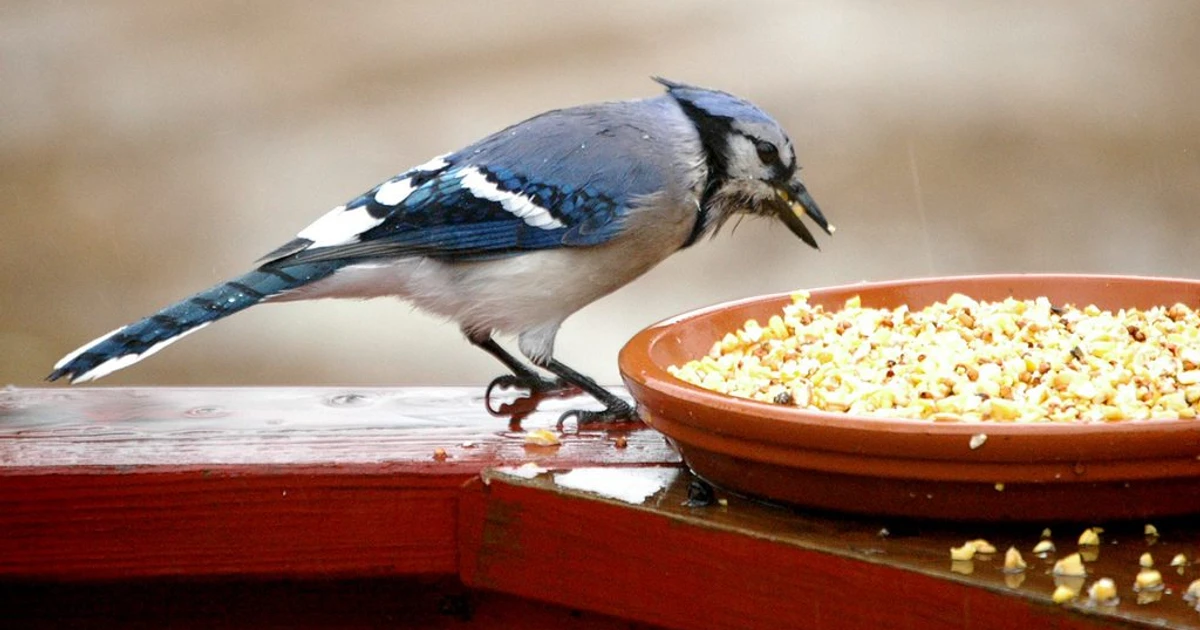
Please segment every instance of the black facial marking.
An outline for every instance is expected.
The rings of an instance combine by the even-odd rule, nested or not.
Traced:
[[[713,182],[728,178],[728,165],[725,156],[728,149],[728,137],[733,131],[731,118],[713,115],[708,113],[686,100],[677,100],[678,104],[697,129],[706,155],[706,160],[708,167],[708,184],[707,189],[711,190]]]

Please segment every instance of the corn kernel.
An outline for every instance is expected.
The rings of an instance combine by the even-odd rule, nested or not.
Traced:
[[[1004,571],[1009,572],[1017,572],[1025,570],[1027,565],[1020,553],[1015,547],[1010,546],[1005,554],[1004,567]]]
[[[559,437],[553,432],[546,429],[536,429],[527,433],[524,440],[526,444],[541,446],[555,446],[560,444]]]
[[[976,552],[976,547],[970,542],[968,542],[959,547],[952,547],[950,550],[950,556],[953,561],[962,561],[971,560],[974,556]]]
[[[1184,599],[1190,602],[1195,603],[1200,602],[1200,579],[1197,579],[1189,584],[1184,594]]]
[[[1099,578],[1088,590],[1089,599],[1094,602],[1102,604],[1109,604],[1114,603],[1117,598],[1117,592],[1114,581],[1109,578]]]
[[[1183,567],[1188,565],[1188,561],[1185,554],[1179,553],[1173,557],[1170,563],[1170,566],[1175,567]]]
[[[986,540],[984,539],[976,539],[969,542],[974,548],[976,553],[981,554],[993,554],[997,551],[996,547]]]
[[[1078,595],[1077,591],[1065,585],[1057,586],[1052,595],[1052,600],[1057,604],[1061,604],[1069,602],[1075,599]]]
[[[1139,566],[1143,568],[1152,568],[1154,564],[1153,558],[1149,552],[1144,552],[1139,558]]]
[[[1094,528],[1088,528],[1083,531],[1078,540],[1078,545],[1083,546],[1094,546],[1100,544],[1100,539],[1098,534]]]
[[[1042,540],[1036,544],[1031,552],[1038,555],[1051,553],[1056,550],[1055,546],[1051,540]]]
[[[1157,590],[1163,588],[1163,582],[1162,577],[1159,571],[1152,569],[1144,569],[1137,574],[1135,579],[1134,590]]]
[[[1054,566],[1052,573],[1057,576],[1085,576],[1086,572],[1081,559],[1080,554],[1076,553],[1068,556],[1057,561]]]

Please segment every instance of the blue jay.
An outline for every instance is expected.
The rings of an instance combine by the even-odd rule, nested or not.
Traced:
[[[131,365],[212,322],[259,303],[326,298],[371,298],[394,295],[457,323],[469,341],[495,357],[511,371],[491,384],[546,393],[577,387],[605,405],[604,411],[567,411],[581,424],[632,420],[637,416],[630,404],[554,358],[555,336],[564,320],[582,307],[630,282],[676,252],[713,233],[736,214],[778,217],[793,233],[815,249],[818,245],[798,214],[803,212],[829,235],[830,226],[800,180],[793,145],[779,124],[755,105],[724,92],[658,79],[667,92],[655,98],[596,104],[549,111],[401,173],[325,214],[290,241],[260,259],[256,268],[105,335],[65,356],[55,366],[48,380],[90,381]],[[504,349],[492,338],[495,333],[513,334],[532,367]],[[558,378],[543,377],[538,367]]]

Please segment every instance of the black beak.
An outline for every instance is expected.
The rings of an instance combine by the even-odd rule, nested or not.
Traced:
[[[777,188],[778,195],[785,203],[779,205],[781,219],[795,235],[815,249],[820,249],[812,234],[800,218],[801,211],[811,219],[828,235],[832,235],[835,230],[828,222],[802,183],[798,179],[794,179],[782,187]]]

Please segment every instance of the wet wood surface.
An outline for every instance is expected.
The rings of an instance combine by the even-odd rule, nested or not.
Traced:
[[[435,578],[502,611],[530,599],[598,614],[597,628],[614,619],[679,628],[813,627],[817,628],[1200,627],[1200,615],[1181,595],[1198,572],[1190,563],[1200,552],[1200,524],[1190,518],[1158,521],[1159,537],[1145,538],[1142,523],[949,524],[804,513],[717,492],[719,501],[699,508],[684,505],[692,478],[660,435],[636,425],[597,431],[555,426],[558,415],[579,401],[551,400],[518,423],[488,413],[475,389],[11,389],[0,393],[0,588],[24,597],[30,611],[53,599],[53,588],[65,589],[64,602],[103,599],[139,606],[132,583],[153,584],[186,599],[189,584],[293,584],[259,588],[265,598],[294,587],[344,593],[329,580],[369,583]],[[1055,560],[1079,550],[1076,538],[1088,526],[1104,526],[1101,544],[1088,552],[1080,599],[1061,607],[1049,601],[1056,583],[1070,582],[1049,574]],[[1134,593],[1139,555],[1150,552],[1166,583],[1163,591]],[[952,564],[948,548],[979,537],[989,540],[999,552]],[[1115,580],[1121,599],[1114,607],[1087,602],[1086,589],[1100,576]],[[1002,572],[1003,552],[1010,544],[1021,551],[1030,567],[1020,575]],[[596,469],[601,488],[569,486],[562,473]],[[562,439],[557,447],[527,444],[526,431],[548,428]],[[601,497],[605,482],[616,494],[648,482],[647,499]],[[1058,551],[1042,558],[1031,552],[1047,526]],[[355,609],[364,619],[383,614],[384,597]],[[546,471],[527,478],[513,476],[511,469],[532,462]],[[1168,566],[1178,553],[1190,561],[1182,568]]]
[[[463,484],[488,467],[537,461],[547,466],[674,464],[678,459],[661,437],[648,430],[576,431],[567,427],[559,447],[526,444],[525,430],[553,428],[570,401],[544,401],[546,410],[525,418],[519,430],[506,418],[489,415],[477,390],[459,387],[399,390],[281,389],[76,389],[12,390],[0,393],[0,575],[61,579],[101,579],[162,576],[354,577],[457,572],[457,512]],[[615,447],[617,436],[625,439],[625,448]]]
[[[1021,628],[1200,627],[1200,613],[1182,597],[1188,584],[1199,576],[1192,566],[1172,568],[1169,560],[1181,552],[1191,559],[1200,548],[1200,523],[1188,518],[1156,522],[1160,536],[1146,538],[1143,523],[961,524],[863,518],[801,512],[716,491],[718,502],[702,507],[688,507],[688,486],[696,479],[684,470],[642,505],[631,505],[562,487],[549,472],[531,480],[486,472],[487,489],[471,506],[478,514],[464,522],[482,524],[473,534],[480,549],[461,570],[470,585],[533,597],[546,597],[614,615],[683,628]],[[1141,554],[1150,552],[1166,584],[1161,591],[1133,592]],[[999,549],[966,562],[951,562],[949,548],[983,537]],[[1086,589],[1102,576],[1114,579],[1121,600],[1104,606],[1088,600]],[[1051,574],[1055,561],[1083,550],[1087,577],[1065,578]],[[1017,546],[1029,566],[1021,573],[1004,573],[1002,560],[1008,546]],[[1102,525],[1101,545],[1088,549],[1076,544],[1083,528]],[[1080,598],[1060,607],[1050,596],[1060,583],[1080,591]],[[1031,553],[1047,525],[1058,551],[1040,556]],[[542,566],[536,574],[522,567]]]
[[[586,398],[542,400],[539,410],[514,423],[510,415],[488,413],[481,388],[429,388],[397,389],[283,388],[129,388],[13,389],[0,392],[0,463],[10,474],[25,467],[41,471],[83,467],[168,470],[228,466],[279,467],[315,466],[331,472],[365,466],[438,476],[475,473],[486,467],[541,459],[560,467],[579,463],[640,464],[679,460],[659,436],[649,431],[575,431],[571,424],[560,448],[542,450],[525,444],[525,430],[554,427],[561,412],[590,402]],[[519,418],[527,412],[525,399],[491,402],[494,409],[512,405]],[[611,448],[618,435],[627,437],[628,448]],[[437,449],[445,450],[446,459],[434,459]]]

